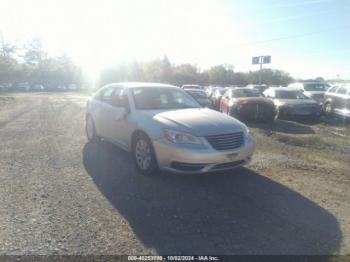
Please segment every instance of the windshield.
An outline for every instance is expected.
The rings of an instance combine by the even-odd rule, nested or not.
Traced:
[[[314,84],[304,84],[304,87],[305,91],[326,91],[327,87],[328,88],[326,84],[312,83]]]
[[[182,90],[178,90],[174,88],[155,88],[149,87],[151,88],[138,88],[132,89],[135,105],[136,109],[143,110],[153,110],[174,109],[195,108],[199,108],[200,106],[191,96]]]
[[[276,98],[283,99],[309,99],[301,92],[295,91],[279,90],[274,92],[276,92]]]
[[[193,98],[198,99],[206,99],[207,97],[205,93],[206,92],[192,91],[187,91]]]
[[[232,96],[235,97],[262,97],[262,94],[257,91],[258,90],[250,89],[234,89],[236,90],[232,90]]]

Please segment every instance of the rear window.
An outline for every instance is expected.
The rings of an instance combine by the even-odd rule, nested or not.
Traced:
[[[276,96],[275,97],[279,99],[308,99],[302,92],[294,91],[280,90],[276,90],[275,92]]]
[[[251,89],[236,89],[232,90],[232,96],[235,97],[260,97],[264,96],[257,90]]]

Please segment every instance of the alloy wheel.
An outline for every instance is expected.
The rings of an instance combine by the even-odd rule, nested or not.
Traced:
[[[135,146],[135,155],[137,164],[140,169],[145,171],[149,169],[152,163],[152,159],[151,150],[149,143],[145,140],[141,138],[142,139],[138,139]]]

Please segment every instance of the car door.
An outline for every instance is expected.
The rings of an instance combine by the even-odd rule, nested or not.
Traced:
[[[347,88],[345,87],[339,87],[336,92],[335,109],[338,110],[343,110],[346,106],[346,99],[345,99],[347,92]]]
[[[336,91],[338,88],[338,86],[333,86],[335,87],[331,87],[325,94],[325,99],[324,106],[327,103],[331,103],[332,108],[334,108],[336,103],[337,98]]]
[[[115,87],[111,86],[108,86],[101,90],[99,94],[95,97],[94,103],[92,106],[91,114],[92,113],[95,124],[95,125],[97,132],[101,137],[106,138],[108,129],[108,124],[106,112],[107,114],[108,110],[112,97]]]
[[[128,98],[126,93],[126,89],[120,87],[116,87],[113,93],[111,100],[106,108],[105,117],[106,115],[106,124],[107,128],[106,133],[106,138],[112,142],[122,147],[123,148],[128,149],[129,145],[130,136],[131,130],[130,132],[129,118],[130,106]]]

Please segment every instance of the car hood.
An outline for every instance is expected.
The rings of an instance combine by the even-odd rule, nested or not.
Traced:
[[[326,91],[304,91],[304,94],[313,95],[321,95],[325,94]]]
[[[261,103],[272,104],[272,101],[266,98],[262,97],[242,97],[240,98],[235,98],[235,100],[239,103]]]
[[[168,111],[144,111],[143,113],[145,117],[152,118],[166,127],[181,131],[187,132],[197,136],[203,136],[217,134],[222,134],[236,132],[240,131],[244,131],[244,124],[236,119],[216,111],[206,108],[192,108],[190,109],[184,109]]]
[[[311,99],[275,99],[274,101],[276,105],[303,105],[307,104],[312,105],[318,105],[316,104],[318,103]]]

